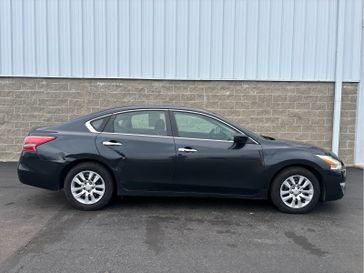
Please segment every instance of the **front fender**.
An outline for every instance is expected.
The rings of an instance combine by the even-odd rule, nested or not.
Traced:
[[[311,151],[286,149],[279,149],[275,150],[271,150],[265,151],[263,149],[266,169],[264,180],[266,183],[265,188],[269,189],[270,185],[274,178],[278,173],[284,169],[289,167],[298,166],[306,168],[315,174],[320,182],[320,184],[323,179],[323,177],[326,172],[329,171],[329,166],[325,162],[320,159],[313,153]],[[322,183],[323,192],[325,189]]]

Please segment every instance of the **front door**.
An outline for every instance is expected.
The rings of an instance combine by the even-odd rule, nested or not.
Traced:
[[[103,133],[98,136],[96,140],[97,147],[100,153],[103,157],[108,159],[113,166],[118,169],[118,175],[117,179],[123,190],[134,191],[156,191],[163,190],[163,185],[173,180],[175,155],[175,147],[170,128],[170,124],[166,110],[138,110],[119,113],[111,117]]]
[[[234,136],[241,133],[224,122],[213,117],[199,113],[180,111],[172,111],[172,122],[176,136],[175,139],[177,157],[176,164],[176,176],[175,183],[177,183],[182,191],[196,192],[201,193],[215,193],[245,195],[254,195],[258,193],[260,189],[259,181],[254,180],[262,169],[261,146],[257,143],[250,139],[243,147],[235,147],[233,140]]]

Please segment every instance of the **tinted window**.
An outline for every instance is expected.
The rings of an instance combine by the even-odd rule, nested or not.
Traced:
[[[178,134],[180,137],[197,138],[207,139],[224,140],[233,140],[234,135],[240,134],[228,126],[212,118],[202,115],[192,113],[182,112],[174,112],[175,117],[177,126]]]
[[[166,120],[165,111],[155,111],[151,110],[149,111],[138,111],[122,113],[115,116],[113,123],[113,132],[118,133],[136,134],[151,135],[160,135],[164,136],[167,135]]]

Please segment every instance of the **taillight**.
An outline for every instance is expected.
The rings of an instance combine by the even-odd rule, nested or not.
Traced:
[[[27,136],[24,141],[23,147],[23,151],[29,151],[36,152],[36,149],[38,146],[51,141],[55,139],[55,137],[51,136]]]

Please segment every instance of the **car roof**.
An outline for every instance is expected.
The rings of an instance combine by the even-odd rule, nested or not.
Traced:
[[[134,105],[122,107],[116,107],[108,109],[105,110],[97,113],[95,113],[95,117],[103,115],[107,115],[112,114],[116,112],[129,111],[127,110],[149,109],[157,109],[174,110],[193,111],[191,112],[204,113],[213,116],[230,124],[242,131],[248,135],[252,136],[256,139],[260,139],[260,136],[252,131],[237,124],[229,120],[225,117],[213,112],[204,109],[198,108],[189,107],[173,105],[171,104],[164,104],[162,105]]]
[[[249,136],[255,139],[262,139],[257,134],[245,128],[243,128],[238,124],[235,123],[228,120],[224,117],[216,113],[208,111],[204,109],[188,107],[172,105],[165,104],[163,105],[133,105],[121,107],[116,107],[107,109],[89,114],[75,119],[67,122],[61,125],[52,126],[47,128],[73,130],[77,131],[80,127],[79,124],[81,123],[83,124],[88,121],[99,117],[111,115],[115,113],[120,112],[131,110],[146,109],[146,110],[151,109],[175,110],[190,111],[198,113],[204,113],[217,118],[237,128],[242,131]],[[83,128],[87,131],[86,127]]]
[[[67,122],[62,125],[57,125],[56,128],[69,128],[70,124],[73,128],[73,125],[77,126],[78,123],[83,123],[90,120],[95,119],[99,117],[111,115],[115,113],[132,110],[144,109],[148,110],[149,109],[158,109],[169,110],[167,109],[176,110],[182,110],[208,114],[224,120],[225,118],[215,113],[213,113],[203,109],[171,105],[129,105],[131,106],[116,107],[110,108],[79,117],[74,119]]]
[[[162,105],[132,105],[128,106],[116,107],[111,108],[100,111],[90,114],[90,115],[94,116],[98,116],[110,114],[117,112],[128,111],[128,110],[149,109],[162,109],[169,110],[167,109],[174,110],[181,110],[197,112],[204,113],[216,116],[222,118],[224,118],[219,115],[210,111],[205,110],[205,109],[180,106],[164,104]]]

